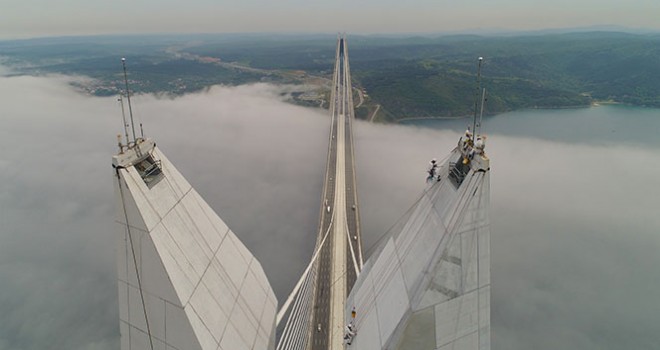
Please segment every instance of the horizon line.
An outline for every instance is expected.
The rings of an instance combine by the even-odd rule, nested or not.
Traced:
[[[363,31],[352,32],[351,36],[376,37],[391,37],[396,38],[421,36],[430,37],[464,35],[491,36],[539,35],[558,34],[564,34],[597,32],[606,33],[619,33],[639,35],[660,34],[660,28],[632,27],[613,25],[594,25],[592,26],[570,27],[551,27],[539,29],[479,28],[450,30],[428,31],[373,32]],[[230,36],[235,35],[258,36],[305,36],[309,37],[331,35],[347,31],[325,31],[311,32],[310,31],[235,31],[213,32],[145,32],[123,33],[118,32],[110,33],[76,34],[60,34],[37,36],[19,36],[4,38],[0,38],[0,42],[25,41],[44,39],[55,39],[97,37],[145,37],[168,36]]]

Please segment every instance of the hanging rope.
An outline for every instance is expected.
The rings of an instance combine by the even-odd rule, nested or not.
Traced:
[[[404,214],[401,215],[385,232],[381,234],[378,238],[369,248],[365,250],[363,255],[368,257],[379,247],[381,242],[385,239],[391,236],[392,230],[400,224],[402,220],[408,216],[413,210],[416,206],[432,188],[436,186],[436,183],[428,188],[424,189],[422,192]],[[451,153],[438,162],[439,164],[443,164],[441,167],[444,166],[445,161],[451,156]]]
[[[116,168],[116,172],[117,176],[120,195],[122,203],[122,208],[124,213],[126,224],[126,228],[130,243],[137,281],[141,299],[147,330],[151,350],[154,350],[152,335],[150,330],[150,326],[147,315],[146,305],[145,303],[143,289],[141,284],[141,280],[137,264],[137,260],[134,247],[132,235],[130,229],[126,207],[122,188],[121,177],[119,173],[119,168]]]

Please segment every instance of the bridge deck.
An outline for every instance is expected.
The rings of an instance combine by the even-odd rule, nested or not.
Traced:
[[[330,108],[332,119],[323,199],[322,204],[318,243],[329,229],[331,236],[323,246],[318,260],[314,294],[314,303],[312,328],[310,332],[311,340],[308,344],[308,348],[313,350],[344,349],[343,338],[345,301],[357,277],[356,268],[360,266],[362,261],[358,206],[355,173],[352,128],[353,113],[352,88],[348,58],[348,52],[345,38],[339,38],[337,48]]]

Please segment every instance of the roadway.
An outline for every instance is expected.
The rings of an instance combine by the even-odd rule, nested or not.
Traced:
[[[348,52],[345,37],[339,37],[337,45],[330,104],[331,126],[326,169],[317,242],[317,247],[328,231],[329,235],[321,250],[316,266],[316,278],[314,288],[314,300],[313,317],[309,334],[308,350],[344,349],[343,341],[345,301],[357,277],[356,270],[361,267],[362,257],[357,193],[356,189],[353,139],[352,130],[354,113]]]

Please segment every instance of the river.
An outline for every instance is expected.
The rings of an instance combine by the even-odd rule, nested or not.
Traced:
[[[599,145],[626,145],[655,148],[660,147],[660,138],[658,134],[660,130],[660,109],[638,107],[618,105],[604,105],[590,108],[539,110],[525,110],[484,117],[482,124],[483,133],[530,138],[560,142]],[[437,129],[447,129],[463,132],[471,122],[471,118],[460,119],[433,119],[409,121],[402,123],[406,125],[413,125]]]

